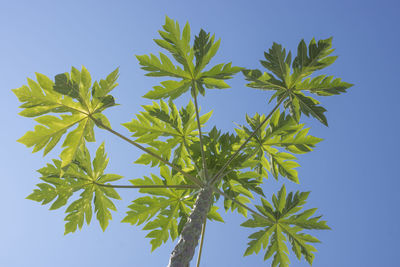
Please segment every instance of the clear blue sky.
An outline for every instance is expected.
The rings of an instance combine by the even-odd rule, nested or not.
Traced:
[[[25,199],[39,181],[36,171],[57,155],[57,151],[42,159],[40,152],[35,154],[15,141],[34,126],[32,120],[18,116],[18,102],[10,90],[26,83],[26,77],[34,77],[35,71],[52,77],[56,74],[69,71],[71,66],[86,66],[95,79],[102,78],[118,66],[121,74],[115,96],[121,105],[107,112],[115,129],[128,133],[120,124],[129,121],[149,101],[141,97],[159,81],[144,76],[133,54],[157,53],[159,50],[153,42],[167,15],[183,24],[188,20],[195,35],[201,27],[223,39],[215,63],[232,61],[234,65],[252,68],[259,67],[258,61],[275,40],[293,51],[300,40],[321,39],[334,36],[333,45],[339,58],[326,72],[355,84],[347,94],[321,99],[328,112],[329,129],[311,120],[303,120],[312,128],[311,134],[325,139],[314,152],[300,157],[299,174],[301,185],[286,183],[290,190],[312,191],[307,207],[318,207],[333,230],[314,233],[323,243],[319,244],[314,266],[321,267],[351,266],[355,267],[398,266],[399,211],[398,201],[399,179],[399,133],[398,100],[400,96],[399,79],[400,4],[396,1],[342,1],[305,0],[199,1],[72,1],[0,1],[0,37],[1,125],[0,138],[2,153],[0,153],[1,174],[0,266],[8,267],[125,266],[166,266],[173,243],[169,242],[152,253],[150,244],[141,228],[120,223],[131,200],[139,195],[134,191],[121,191],[123,200],[117,203],[119,211],[104,234],[95,220],[81,231],[64,236],[63,210],[53,211]],[[208,223],[202,266],[238,267],[243,266],[270,266],[270,262],[263,262],[263,254],[242,257],[250,231],[239,226],[244,220],[241,215],[222,214],[227,223]],[[216,124],[225,131],[232,131],[235,122],[243,123],[245,113],[267,113],[270,108],[266,105],[267,93],[246,88],[244,79],[239,75],[230,82],[232,89],[223,91],[212,90],[200,101],[203,111],[215,110],[210,125]],[[148,168],[131,164],[141,153],[114,137],[98,131],[97,141],[106,141],[106,149],[111,159],[108,172],[122,174],[128,179],[141,177],[150,172]],[[272,192],[281,186],[272,179],[265,184],[266,192]],[[307,266],[306,262],[293,259],[291,266]]]

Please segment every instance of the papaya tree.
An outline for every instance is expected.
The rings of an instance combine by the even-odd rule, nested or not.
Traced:
[[[297,155],[311,152],[322,139],[309,135],[309,128],[300,122],[302,114],[315,118],[326,126],[325,109],[313,96],[331,96],[343,93],[353,85],[327,75],[314,73],[332,64],[338,58],[332,55],[332,38],[317,41],[313,38],[308,44],[301,39],[295,56],[275,42],[261,60],[262,70],[234,66],[230,63],[210,65],[210,61],[218,51],[220,41],[202,29],[193,39],[187,22],[181,31],[178,23],[167,17],[156,43],[167,52],[136,56],[146,76],[164,78],[161,82],[143,96],[155,102],[142,106],[143,110],[130,121],[122,124],[130,134],[123,134],[114,130],[103,111],[117,105],[111,91],[118,85],[118,68],[103,79],[93,82],[89,71],[84,67],[56,75],[53,80],[37,72],[35,80],[27,78],[27,84],[13,90],[22,105],[20,115],[36,119],[37,125],[18,140],[36,152],[43,150],[44,156],[62,141],[60,156],[38,170],[41,181],[27,198],[50,206],[51,210],[66,207],[65,234],[72,233],[90,223],[94,214],[104,232],[112,218],[111,211],[116,211],[114,201],[120,199],[117,188],[137,189],[143,196],[133,199],[122,222],[143,226],[153,250],[169,240],[179,239],[171,254],[168,266],[181,267],[189,266],[199,242],[199,264],[207,220],[222,222],[218,209],[222,205],[226,211],[238,213],[246,219],[240,226],[254,228],[254,233],[250,235],[245,256],[265,250],[264,260],[272,259],[272,266],[289,266],[289,244],[296,257],[312,264],[316,250],[313,244],[320,241],[308,231],[331,229],[320,216],[314,216],[316,209],[302,209],[310,192],[287,192],[284,184],[276,194],[266,197],[262,186],[269,176],[277,180],[285,178],[294,183],[299,183]],[[236,125],[234,133],[225,133],[215,127],[204,128],[213,112],[201,114],[197,98],[206,96],[208,89],[229,89],[227,81],[239,72],[243,74],[249,87],[271,92],[270,102],[277,101],[268,114],[246,115],[246,125]],[[144,152],[134,163],[147,165],[157,172],[143,178],[131,179],[127,185],[114,184],[123,176],[106,172],[108,161],[104,141],[93,155],[85,144],[95,141],[95,130],[109,132]],[[183,95],[189,95],[189,102],[179,108],[173,101]],[[79,194],[73,202],[69,199],[75,194]]]

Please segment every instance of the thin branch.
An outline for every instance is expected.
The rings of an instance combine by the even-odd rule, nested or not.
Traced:
[[[201,238],[199,250],[197,261],[197,262],[196,266],[198,267],[200,266],[200,262],[201,258],[203,245],[204,241],[205,232],[207,220],[207,216],[206,216],[203,223],[202,227]]]
[[[178,167],[164,159],[158,155],[146,148],[132,140],[117,132],[103,124],[102,122],[96,119],[91,115],[88,116],[100,127],[110,132],[131,144],[138,148],[157,159],[180,173],[194,183],[201,187],[203,186],[203,182],[198,179],[195,177],[185,172]]]
[[[269,221],[271,220],[267,217],[263,215],[251,208],[240,202],[226,194],[218,188],[212,187],[214,192],[222,195],[226,198],[227,198],[238,205],[253,213],[253,214]]]
[[[196,90],[193,97],[195,97],[194,98],[196,114],[197,123],[198,127],[199,136],[201,149],[202,165],[204,172],[206,180],[208,180],[208,173],[207,169],[205,156],[204,151],[203,141],[202,138],[201,125],[200,121],[198,105],[197,100],[197,95]]]
[[[103,184],[95,182],[94,184],[99,185],[97,186],[116,188],[139,188],[137,189],[146,188],[166,188],[185,189],[195,189],[199,188],[198,186],[194,185],[137,185],[139,186],[131,185],[119,185]]]
[[[228,160],[223,166],[214,176],[210,181],[209,184],[213,185],[220,179],[222,175],[221,175],[228,166],[240,152],[246,145],[254,136],[257,132],[269,119],[278,108],[285,98],[285,94],[277,103],[276,105],[266,117],[262,122],[252,133],[239,148]]]

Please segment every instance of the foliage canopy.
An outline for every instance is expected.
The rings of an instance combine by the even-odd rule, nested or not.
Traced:
[[[332,55],[332,38],[317,41],[313,38],[308,45],[303,40],[299,43],[296,55],[292,61],[292,53],[275,42],[265,54],[261,64],[267,71],[234,66],[230,63],[209,65],[221,42],[202,29],[191,44],[190,27],[188,22],[181,31],[178,23],[167,17],[156,44],[169,52],[136,56],[147,76],[166,78],[143,97],[159,101],[143,106],[143,110],[130,121],[122,124],[131,134],[131,139],[113,130],[103,111],[116,105],[111,92],[117,86],[118,68],[104,79],[94,82],[85,66],[80,71],[72,66],[71,72],[59,74],[53,80],[37,72],[35,81],[28,78],[27,84],[13,90],[22,105],[22,116],[34,118],[38,124],[17,141],[46,155],[63,139],[60,157],[38,170],[42,181],[27,198],[45,204],[51,204],[49,209],[57,209],[66,205],[65,234],[81,229],[85,221],[89,224],[94,213],[104,231],[112,217],[110,210],[117,210],[112,200],[120,200],[116,188],[137,188],[143,196],[133,200],[122,222],[144,226],[153,250],[167,241],[181,237],[171,257],[170,266],[176,266],[176,259],[182,257],[187,264],[191,260],[203,226],[202,239],[206,220],[224,222],[218,211],[221,197],[225,211],[237,212],[248,219],[241,226],[262,229],[251,234],[245,256],[265,250],[265,260],[272,258],[272,266],[289,266],[289,242],[296,257],[312,264],[316,250],[312,244],[320,240],[302,231],[330,229],[320,216],[312,217],[317,209],[302,209],[310,192],[287,193],[285,185],[272,198],[272,203],[266,200],[263,185],[270,174],[276,179],[282,177],[299,184],[297,155],[311,152],[322,139],[309,134],[310,129],[300,122],[301,114],[313,117],[327,126],[326,110],[314,96],[330,96],[344,93],[352,85],[332,76],[312,74],[334,63],[337,57]],[[204,129],[213,112],[201,115],[197,97],[206,95],[206,89],[225,89],[230,87],[226,81],[242,70],[249,87],[274,92],[269,101],[276,99],[277,103],[269,114],[246,115],[247,125],[237,125],[234,133],[224,133],[216,127]],[[134,162],[157,168],[157,174],[129,180],[131,185],[116,185],[110,182],[120,180],[122,176],[105,172],[108,162],[104,142],[99,146],[92,161],[86,142],[95,142],[95,126],[117,136],[145,152]],[[178,107],[173,101],[190,90],[192,98],[185,107]],[[261,205],[255,205],[257,211],[246,205],[260,198]],[[184,237],[193,232],[197,233],[190,245]],[[212,190],[209,199],[203,200],[205,190]],[[190,255],[181,248],[194,247]],[[70,197],[79,191],[79,197],[71,202]],[[284,111],[278,109],[282,102]]]

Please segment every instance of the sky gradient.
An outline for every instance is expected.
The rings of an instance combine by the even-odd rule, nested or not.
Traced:
[[[96,220],[75,233],[64,236],[64,209],[49,211],[47,207],[26,199],[39,181],[37,170],[59,154],[60,146],[44,158],[16,141],[27,131],[33,129],[34,121],[17,115],[19,103],[11,90],[26,84],[26,77],[34,78],[34,73],[39,72],[51,77],[59,73],[70,71],[71,65],[79,68],[83,65],[90,71],[93,80],[102,79],[116,67],[120,67],[119,85],[113,94],[120,105],[105,112],[114,128],[125,134],[130,133],[120,124],[131,120],[149,100],[141,97],[160,80],[145,76],[134,56],[161,51],[152,40],[157,37],[166,15],[182,24],[189,20],[193,37],[202,28],[221,39],[221,46],[212,63],[231,62],[235,65],[250,68],[261,68],[259,61],[274,41],[295,52],[298,42],[304,38],[307,44],[311,38],[324,39],[333,36],[334,55],[339,55],[338,61],[322,72],[355,84],[346,94],[319,99],[326,108],[329,127],[307,118],[301,118],[311,128],[310,134],[324,139],[311,154],[299,155],[299,186],[283,179],[266,181],[264,188],[269,198],[284,182],[289,190],[311,191],[306,208],[318,207],[317,214],[323,214],[332,230],[311,233],[321,239],[313,266],[324,267],[353,266],[357,267],[398,266],[399,210],[399,155],[399,122],[398,114],[399,84],[399,46],[400,4],[396,1],[323,1],[319,0],[291,1],[254,0],[250,1],[177,1],[0,1],[0,50],[1,104],[0,161],[2,171],[0,202],[2,206],[0,225],[0,266],[9,267],[125,266],[138,267],[166,266],[175,242],[169,242],[152,252],[147,233],[139,227],[120,223],[130,202],[140,195],[134,190],[119,190],[123,201],[116,201],[118,212],[114,212],[108,229],[103,233]],[[221,212],[226,223],[208,223],[201,266],[239,267],[243,266],[270,266],[270,261],[263,262],[263,253],[242,257],[252,229],[240,227],[244,219],[240,214]],[[207,127],[216,125],[224,131],[233,131],[235,123],[244,124],[245,114],[268,113],[272,106],[266,103],[270,93],[245,87],[243,76],[239,74],[228,82],[232,88],[227,90],[209,90],[204,98],[199,99],[202,112],[214,111]],[[142,153],[115,137],[97,129],[96,133],[97,145],[104,141],[110,161],[107,172],[120,174],[126,178],[122,183],[156,171],[144,166],[131,164]],[[300,262],[291,256],[292,266],[309,266],[304,260]],[[185,104],[189,98],[187,94],[176,103]]]

